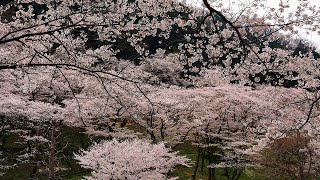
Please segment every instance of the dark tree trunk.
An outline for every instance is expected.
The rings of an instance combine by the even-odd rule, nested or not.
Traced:
[[[59,125],[59,123],[55,121],[52,121],[51,126],[52,124],[52,127],[50,135],[51,136],[50,139],[51,141],[49,149],[49,178],[50,180],[54,180],[55,178],[55,169],[56,153],[56,130]]]
[[[201,148],[202,147],[198,146],[198,152],[196,164],[194,172],[192,178],[194,180],[196,180],[196,176],[199,164],[201,152]]]

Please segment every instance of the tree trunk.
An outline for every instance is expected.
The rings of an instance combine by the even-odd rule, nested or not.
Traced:
[[[205,155],[205,151],[202,152],[202,157],[201,168],[201,172],[203,172],[204,167]]]
[[[196,180],[196,176],[199,164],[201,152],[201,148],[202,147],[198,146],[198,154],[195,168],[192,178],[194,180]]]
[[[58,123],[54,121],[51,122],[52,126],[50,137],[51,141],[49,149],[49,178],[50,180],[54,180],[55,178],[55,160],[56,156],[55,151],[56,151],[55,147],[56,141],[55,135],[56,129],[58,125]]]
[[[208,167],[208,180],[212,180],[213,178],[212,169]],[[209,148],[208,154],[208,158],[209,166],[212,162],[211,153],[211,151]]]

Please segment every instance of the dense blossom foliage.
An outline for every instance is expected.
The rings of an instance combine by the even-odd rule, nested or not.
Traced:
[[[175,164],[184,164],[185,160],[168,151],[164,146],[174,146],[187,140],[207,152],[210,169],[231,167],[241,169],[255,164],[249,156],[267,147],[277,139],[285,137],[293,131],[302,131],[312,138],[308,143],[314,147],[314,154],[319,154],[319,84],[319,61],[315,60],[316,53],[312,47],[306,48],[306,52],[296,51],[297,43],[289,37],[297,33],[297,28],[302,28],[312,31],[319,29],[320,11],[306,1],[299,1],[298,7],[290,7],[290,1],[281,1],[277,7],[266,7],[264,0],[236,2],[237,10],[231,4],[227,7],[223,1],[213,1],[203,0],[204,8],[190,7],[183,2],[172,0],[117,0],[113,1],[97,0],[52,1],[48,0],[19,0],[0,4],[0,102],[1,138],[3,142],[6,134],[17,133],[27,141],[48,143],[50,179],[54,179],[57,147],[55,145],[60,124],[83,128],[92,137],[116,138],[120,140],[105,141],[76,156],[82,165],[93,170],[93,178],[103,179],[120,178],[120,170],[107,171],[111,166],[109,161],[112,154],[117,157],[113,165],[120,163],[125,170],[134,160],[132,156],[137,153],[138,160],[147,160],[151,158],[150,162],[140,161],[136,169],[126,170],[128,179],[156,177],[162,180]],[[32,148],[28,143],[29,151],[24,154],[35,156],[37,148]],[[126,140],[140,137],[149,138],[153,144],[138,140]],[[210,170],[208,179],[212,178]],[[290,35],[281,35],[280,32]]]
[[[88,177],[88,179],[134,179],[165,179],[168,172],[176,165],[187,165],[187,159],[183,157],[177,157],[175,153],[170,153],[163,143],[159,144],[151,144],[142,140],[127,140],[120,142],[114,139],[110,141],[105,141],[94,145],[87,151],[80,152],[82,154],[77,154],[75,158],[80,161],[80,164],[87,168],[94,170],[91,177]]]

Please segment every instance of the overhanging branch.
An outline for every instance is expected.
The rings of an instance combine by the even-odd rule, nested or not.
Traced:
[[[240,32],[238,27],[232,22],[226,18],[227,17],[223,15],[222,12],[221,12],[217,10],[212,7],[211,6],[208,2],[208,0],[203,0],[203,2],[206,7],[210,12],[211,14],[215,14],[217,15],[226,23],[235,31],[241,44],[243,49],[243,53],[246,55],[247,53],[245,40],[243,38]]]
[[[98,70],[90,69],[76,65],[72,64],[62,63],[45,63],[43,64],[25,64],[21,65],[13,64],[4,64],[0,65],[0,70],[13,69],[23,68],[42,67],[65,67],[72,68],[75,70],[84,71],[90,73],[99,73],[104,74],[121,79],[122,80],[127,81],[133,83],[139,83],[135,81],[115,74],[104,71]]]

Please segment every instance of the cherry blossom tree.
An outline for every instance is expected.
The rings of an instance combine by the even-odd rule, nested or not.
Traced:
[[[304,131],[316,139],[319,139],[317,125],[319,122],[316,107],[310,118],[310,122],[306,126],[305,121],[309,116],[310,106],[314,101],[312,93],[302,89],[291,89],[276,87],[260,87],[261,89],[252,90],[248,87],[224,85],[221,84],[216,87],[207,87],[187,89],[177,87],[168,89],[163,89],[149,95],[155,108],[154,132],[161,139],[174,144],[187,140],[191,141],[206,153],[210,164],[209,179],[213,178],[215,173],[215,168],[224,168],[230,179],[238,179],[245,167],[256,165],[251,159],[251,155],[261,150],[275,139],[282,138],[287,133],[293,131]],[[230,172],[230,168],[236,171]],[[214,80],[213,76],[210,80]]]
[[[288,132],[294,130],[305,131],[312,137],[318,140],[319,130],[319,63],[311,52],[296,55],[288,44],[273,48],[272,43],[279,40],[279,32],[284,31],[290,35],[297,34],[297,27],[313,31],[319,28],[319,10],[302,0],[297,7],[290,9],[289,1],[281,1],[277,7],[266,7],[263,0],[237,2],[238,11],[222,2],[203,0],[204,8],[189,7],[182,2],[171,0],[158,1],[126,0],[107,1],[95,0],[56,1],[44,0],[21,0],[1,4],[0,13],[1,18],[0,27],[0,80],[1,100],[0,118],[5,117],[2,124],[2,132],[21,121],[40,125],[47,123],[54,125],[61,123],[85,128],[88,134],[110,138],[137,138],[142,136],[150,138],[154,144],[165,140],[170,146],[195,136],[195,145],[206,150],[210,164],[209,180],[214,177],[214,169],[219,167],[235,167],[240,169],[247,165],[248,154],[262,149],[273,139],[280,138]],[[54,178],[54,129],[50,136],[41,137],[36,134],[29,135],[23,131],[25,139],[40,139],[51,143],[51,178]],[[105,171],[100,167],[90,167],[99,176]],[[112,148],[110,144],[122,146],[120,142],[112,141],[101,144]],[[142,128],[139,132],[133,131],[130,126]],[[159,173],[167,173],[172,165]],[[261,9],[265,11],[264,15],[258,15]],[[91,149],[99,149],[100,144]],[[129,141],[123,144],[129,146]]]
[[[88,168],[93,170],[92,175],[86,179],[167,179],[167,174],[175,165],[187,165],[187,158],[177,156],[176,153],[172,153],[163,143],[159,144],[151,144],[143,140],[138,140],[136,139],[132,140],[118,141],[114,139],[110,141],[105,141],[94,145],[87,151],[83,151],[79,154],[76,154],[75,157],[83,167]]]

